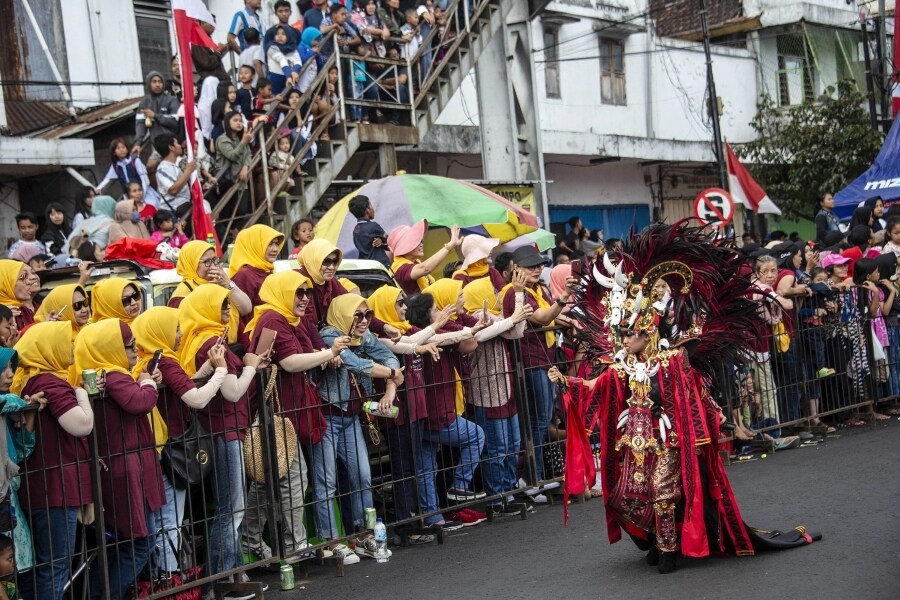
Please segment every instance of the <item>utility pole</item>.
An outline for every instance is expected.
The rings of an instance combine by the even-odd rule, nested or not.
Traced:
[[[865,77],[872,130],[878,131],[878,119],[873,80],[873,76],[869,44],[868,39],[867,24],[865,15],[860,12],[861,35],[865,68]]]
[[[719,184],[720,188],[727,189],[728,179],[720,128],[718,103],[712,67],[706,4],[706,0],[698,0],[699,2],[704,50],[706,59],[707,81],[707,90],[710,102],[709,106],[713,127],[713,141],[716,155]]]
[[[885,0],[878,0],[878,4],[879,16],[881,24],[879,32],[879,43],[881,56],[881,60],[879,66],[881,76],[882,102],[882,129],[886,134],[889,130],[890,126],[891,80],[891,74],[888,65],[888,50],[886,36],[886,32],[887,26]]]

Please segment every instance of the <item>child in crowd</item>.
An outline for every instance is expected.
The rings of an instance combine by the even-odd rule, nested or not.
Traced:
[[[154,229],[150,239],[158,243],[165,242],[174,248],[179,249],[189,241],[184,232],[184,221],[178,220],[176,224],[174,215],[169,210],[160,210],[153,216]]]
[[[269,77],[272,83],[272,92],[279,95],[284,90],[293,87],[299,83],[302,61],[296,47],[292,48],[288,42],[288,26],[278,24],[275,29],[274,42],[268,48],[266,53]]]
[[[813,366],[817,377],[822,378],[835,375],[835,370],[826,365],[824,342],[824,319],[829,309],[834,307],[832,290],[827,286],[828,274],[824,268],[816,267],[810,273],[811,281],[809,288],[812,294],[805,304],[800,308],[800,318],[805,325],[801,330],[807,338],[807,345],[815,362]]]
[[[260,32],[254,27],[250,27],[244,30],[244,36],[247,46],[241,53],[238,60],[239,66],[249,66],[254,72],[253,82],[255,85],[257,77],[265,77],[266,71],[266,67],[263,47],[261,44]]]
[[[307,218],[303,218],[293,223],[291,231],[291,238],[294,244],[294,247],[289,256],[290,259],[295,259],[300,253],[304,246],[305,246],[315,238],[314,225],[311,219]]]
[[[358,57],[350,60],[351,71],[351,94],[354,99],[378,100],[376,86],[370,83],[365,61],[371,56],[372,52],[368,46],[364,44],[354,48]],[[360,123],[369,124],[369,108],[362,105],[350,104],[351,121]]]
[[[0,600],[16,600],[18,597],[14,580],[16,571],[16,564],[13,539],[6,535],[0,534]]]
[[[0,304],[0,346],[7,348],[12,348],[18,340],[19,336],[15,316],[11,309],[5,305]]]
[[[38,222],[34,214],[29,212],[24,212],[16,215],[16,224],[21,238],[9,247],[10,256],[18,250],[26,246],[32,246],[38,250],[35,254],[40,253],[46,253],[45,245],[37,239]]]
[[[889,345],[887,330],[884,315],[891,311],[895,297],[895,288],[890,281],[881,279],[878,263],[874,260],[862,258],[856,262],[853,277],[854,284],[864,288],[868,291],[869,311],[872,333],[872,345],[876,365],[875,372],[875,377],[878,382],[883,383],[887,381],[888,373],[885,350]],[[868,406],[876,420],[890,420],[889,416],[876,412],[873,406]]]
[[[256,102],[257,94],[255,86],[258,84],[256,72],[253,68],[247,65],[241,65],[238,72],[238,80],[241,86],[236,92],[236,106],[240,108],[241,114],[245,116],[251,115],[254,109]]]
[[[295,181],[289,175],[280,189],[274,189],[278,182],[290,170],[293,157],[291,150],[291,130],[287,129],[282,129],[279,133],[276,148],[269,157],[268,162],[270,181],[270,185],[273,193],[277,194],[295,186]]]

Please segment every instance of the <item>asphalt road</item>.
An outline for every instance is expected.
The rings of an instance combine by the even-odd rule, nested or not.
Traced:
[[[394,555],[387,565],[368,559],[347,568],[344,578],[335,578],[333,570],[313,565],[292,592],[279,592],[277,575],[260,576],[271,583],[268,598],[381,598],[393,600],[430,598],[503,599],[590,598],[663,599],[667,600],[803,598],[818,599],[900,599],[900,423],[896,419],[888,424],[853,430],[818,446],[780,452],[763,460],[733,464],[727,470],[746,522],[759,528],[789,528],[801,523],[824,534],[823,540],[810,546],[746,558],[681,559],[678,571],[665,577],[643,563],[643,556],[628,539],[611,546],[607,543],[602,503],[598,499],[571,506],[569,525],[564,529],[561,505],[539,507],[525,522],[517,519],[487,523],[448,534],[445,544],[393,549]]]

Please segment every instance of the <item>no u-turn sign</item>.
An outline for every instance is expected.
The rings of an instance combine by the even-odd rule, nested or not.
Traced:
[[[732,221],[734,214],[734,203],[729,193],[721,188],[708,188],[699,194],[694,202],[694,216],[704,224],[721,228],[728,224]]]

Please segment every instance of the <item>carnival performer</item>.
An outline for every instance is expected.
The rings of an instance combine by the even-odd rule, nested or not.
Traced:
[[[584,422],[585,427],[568,427],[565,494],[581,493],[586,482],[594,482],[595,467],[587,432],[599,426],[601,442],[601,471],[609,541],[619,541],[623,528],[642,550],[649,550],[646,561],[664,574],[676,570],[676,554],[701,558],[717,552],[751,556],[756,549],[800,546],[819,538],[800,527],[784,532],[762,532],[744,524],[718,452],[719,430],[726,417],[707,391],[713,375],[727,361],[740,359],[757,337],[759,313],[751,281],[737,274],[744,261],[736,250],[717,242],[711,232],[682,221],[673,225],[653,225],[630,237],[623,252],[608,253],[593,267],[593,278],[579,294],[578,304],[582,309],[571,314],[582,322],[581,334],[590,347],[592,363],[601,362],[600,375],[590,380],[567,378],[554,367],[548,373],[551,380],[565,388],[564,399],[570,423]],[[663,307],[653,288],[660,280],[667,282],[671,297]],[[671,326],[659,314],[675,315]]]

